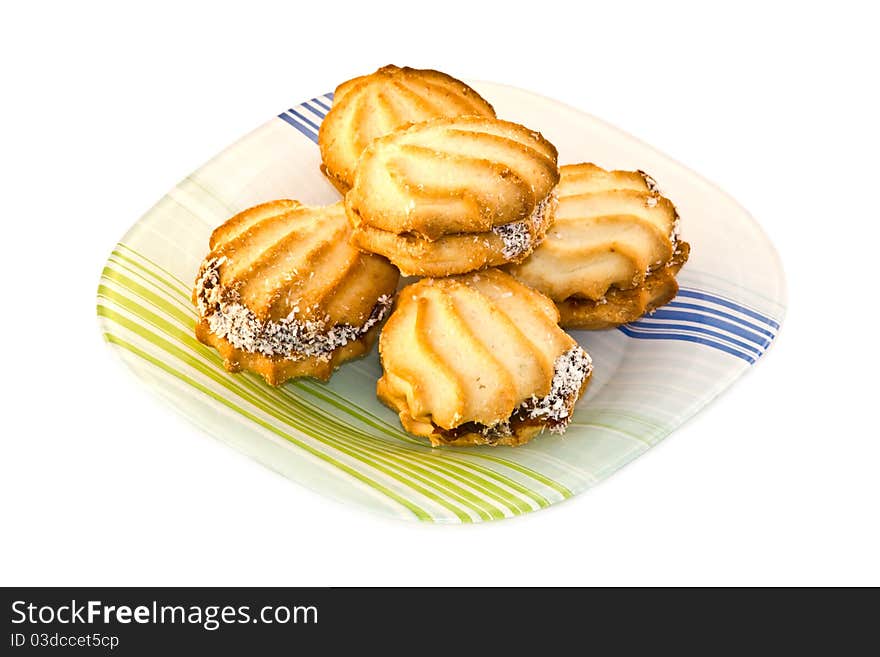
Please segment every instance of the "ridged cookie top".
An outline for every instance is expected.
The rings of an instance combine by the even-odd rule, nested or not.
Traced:
[[[564,354],[574,353],[576,362],[589,364],[589,358],[576,342],[557,326],[558,312],[550,300],[497,269],[488,269],[477,273],[441,279],[424,279],[401,290],[397,307],[381,332],[380,351],[384,374],[378,385],[382,399],[400,411],[405,428],[414,433],[430,436],[435,426],[448,430],[474,422],[489,428],[508,421],[524,403],[531,403],[528,417],[565,422],[577,396],[589,371],[581,371],[577,381],[559,382],[557,366]],[[566,400],[549,399],[551,388],[565,389]]]
[[[346,195],[346,208],[353,223],[399,234],[414,234],[433,241],[450,234],[487,232],[494,227],[528,218],[551,193],[559,181],[556,148],[538,133],[520,125],[491,118],[460,117],[417,124],[374,141],[362,154],[351,191]]]
[[[601,300],[612,285],[625,290],[641,285],[648,273],[671,261],[677,242],[677,213],[672,203],[660,194],[653,179],[639,171],[607,171],[593,164],[577,164],[560,167],[561,179],[557,189],[558,203],[555,221],[544,240],[526,260],[505,269],[516,277],[559,302],[571,297]]]
[[[350,244],[350,228],[341,203],[325,207],[308,207],[291,200],[279,200],[254,207],[235,216],[214,231],[210,240],[211,251],[202,264],[193,295],[202,319],[210,323],[212,330],[243,350],[273,355],[305,354],[311,356],[326,353],[358,337],[381,319],[389,307],[399,276],[398,271],[383,258],[361,252]]]
[[[404,125],[442,117],[452,117],[462,115],[495,116],[492,106],[466,84],[442,72],[389,65],[369,75],[358,77],[341,84],[335,91],[333,103],[319,130],[319,144],[324,164],[328,174],[350,187],[353,182],[355,168],[360,154],[374,139],[386,135]]]

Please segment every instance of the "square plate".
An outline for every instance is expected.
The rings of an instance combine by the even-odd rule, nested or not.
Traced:
[[[647,170],[676,205],[682,218],[682,235],[692,246],[692,256],[678,277],[682,288],[676,300],[648,317],[614,330],[572,333],[594,358],[594,377],[564,437],[546,434],[521,447],[436,448],[401,431],[397,416],[377,400],[374,387],[381,371],[375,347],[368,357],[342,366],[327,384],[304,378],[273,389],[256,375],[226,373],[216,352],[195,341],[191,289],[212,229],[242,209],[276,198],[292,198],[311,205],[335,202],[340,197],[319,171],[318,126],[333,101],[329,93],[291,108],[234,144],[176,186],[127,232],[109,258],[98,289],[98,316],[106,341],[139,379],[202,429],[300,484],[336,499],[399,518],[455,523],[505,518],[544,508],[589,488],[652,447],[732,384],[756,362],[774,340],[784,313],[784,274],[774,248],[745,210],[712,184],[636,139],[580,111],[526,91],[490,83],[472,84],[496,109],[498,116],[540,130],[559,150],[561,163],[592,161],[604,167]]]

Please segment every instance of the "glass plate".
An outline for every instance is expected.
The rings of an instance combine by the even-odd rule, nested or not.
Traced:
[[[585,113],[529,92],[497,84],[474,83],[474,87],[495,106],[498,116],[539,130],[559,148],[560,163],[591,161],[604,167],[647,170],[680,210],[683,238],[693,245],[690,260],[679,275],[682,290],[674,301],[650,316],[615,330],[572,333],[594,358],[594,376],[565,436],[544,434],[521,448],[434,448],[402,431],[396,415],[375,398],[375,384],[380,372],[376,349],[364,359],[344,365],[327,384],[303,378],[273,389],[255,375],[226,373],[216,352],[195,341],[191,288],[213,227],[251,205],[278,198],[293,198],[312,205],[334,202],[340,197],[319,171],[318,126],[333,101],[329,93],[289,109],[234,144],[176,186],[127,232],[108,259],[98,290],[98,316],[107,343],[140,380],[203,430],[299,483],[335,499],[398,518],[453,523],[500,519],[538,510],[582,492],[649,449],[729,387],[765,353],[778,332],[784,312],[784,279],[777,253],[749,214],[718,188],[651,147]]]

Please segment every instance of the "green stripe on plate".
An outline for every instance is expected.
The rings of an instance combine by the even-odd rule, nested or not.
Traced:
[[[122,254],[117,250],[113,250],[109,262],[117,266],[122,266],[130,272],[139,274],[146,280],[145,274],[149,275],[151,281],[155,281],[154,285],[158,283],[157,287],[161,287],[165,289],[169,295],[173,295],[176,298],[181,296],[181,290],[175,286],[165,278],[154,274],[148,269],[135,260]],[[187,297],[187,305],[192,308],[191,298]]]
[[[284,402],[301,407],[300,422],[307,417],[313,421],[318,420],[323,431],[343,440],[352,440],[366,451],[370,457],[405,469],[408,476],[440,488],[454,500],[475,510],[481,517],[487,513],[490,517],[497,518],[506,515],[503,511],[467,490],[455,485],[454,480],[462,482],[483,495],[507,507],[513,515],[534,510],[521,499],[473,473],[469,473],[452,464],[443,464],[424,458],[425,454],[391,446],[362,431],[331,416],[323,416],[321,408],[309,403],[305,399],[287,396],[279,400],[283,392],[266,386],[258,381],[250,381],[251,386],[256,394],[268,395],[282,403],[275,407],[276,412],[285,413]],[[161,317],[148,311],[129,299],[104,286],[99,290],[99,294],[159,329],[184,346],[218,364],[216,353],[200,344],[191,337],[191,322],[189,333],[176,328]],[[426,466],[448,477],[453,481],[440,478]],[[127,281],[126,277],[116,276],[113,280],[118,283]],[[219,373],[225,378],[231,378],[224,372]]]
[[[292,435],[282,431],[258,417],[239,407],[220,395],[176,370],[130,343],[110,333],[105,333],[105,339],[110,343],[126,349],[140,358],[185,383],[221,404],[227,407],[263,428],[296,445],[310,454],[330,464],[368,486],[387,496],[409,510],[419,519],[425,521],[433,521],[432,515],[409,500],[369,478],[356,470],[324,453],[298,440]]]
[[[320,436],[310,431],[307,422],[287,421],[271,404],[229,385],[224,377],[191,354],[187,353],[173,344],[154,334],[141,325],[105,306],[100,306],[99,315],[114,322],[154,346],[183,362],[278,421],[289,425],[306,436],[338,451],[386,475],[449,510],[463,522],[471,522],[472,518],[469,513],[451,502],[442,495],[408,480],[392,469],[361,456],[359,451],[330,438]],[[224,405],[243,412],[250,419],[257,417],[213,392],[210,397],[223,401]],[[293,435],[276,428],[273,432],[287,439],[300,448],[307,443],[292,438]],[[163,369],[180,379],[188,382],[192,379],[166,363]],[[197,384],[196,389],[204,393],[205,387]],[[268,422],[261,421],[260,426],[271,426]],[[310,447],[309,453],[320,451]],[[373,479],[368,478],[373,483],[380,484]]]
[[[121,274],[113,273],[108,278],[127,288],[134,293],[175,318],[191,330],[195,315],[193,310],[186,314],[174,308],[165,300]],[[573,495],[568,488],[548,477],[530,468],[506,459],[487,454],[475,452],[467,455],[499,464],[535,480],[566,498]],[[491,477],[531,498],[541,507],[549,506],[550,502],[536,491],[530,490],[514,480],[494,471],[469,461],[464,461],[470,467],[480,471],[483,475]],[[369,420],[349,406],[343,404],[333,403],[336,407],[387,434],[420,446],[424,444],[402,432],[391,429],[374,415],[375,422]],[[160,283],[167,289],[175,291],[169,280],[156,272],[129,258],[125,259]],[[179,283],[183,289],[184,283],[136,251],[121,243],[123,247]],[[326,396],[299,384],[304,382],[296,382],[297,387],[311,395],[318,397],[330,403]],[[182,288],[177,294],[186,308],[192,308],[189,293],[184,293]],[[520,501],[516,500],[512,503],[523,511]],[[326,393],[335,394],[331,389],[325,388]],[[446,455],[450,454],[454,450],[447,450]],[[122,255],[116,250],[114,254]],[[350,429],[354,428],[346,425]]]
[[[438,478],[423,466],[427,461],[422,454],[388,445],[356,427],[346,424],[331,416],[323,415],[322,409],[301,398],[286,396],[281,389],[270,388],[258,380],[248,380],[236,377],[238,384],[245,383],[258,395],[268,395],[280,404],[274,407],[277,412],[286,414],[291,403],[301,411],[300,420],[307,418],[319,422],[323,430],[343,440],[350,439],[368,451],[372,458],[378,458],[406,468],[409,475],[423,481],[426,476],[433,485],[441,487],[458,502],[464,502],[482,515],[481,508],[494,518],[505,515],[497,507],[489,506],[480,498],[448,481]],[[189,349],[204,356],[219,369],[219,360],[214,352],[192,338],[190,334],[178,329],[159,316],[143,308],[136,303],[104,286],[99,290],[99,294],[157,328]],[[513,514],[531,511],[531,507],[518,498],[482,479],[448,464],[437,467],[438,463],[429,463],[433,468],[476,489],[481,493],[508,507]],[[389,453],[403,459],[389,459]],[[219,375],[229,378],[222,370]],[[417,457],[417,461],[407,457]]]
[[[329,389],[322,391],[308,388],[303,382],[294,382],[293,384],[305,393],[316,397],[364,423],[389,436],[423,448],[425,447],[424,443],[405,434],[388,427],[386,424],[364,409],[347,400],[339,401],[340,397],[333,391]],[[478,464],[456,458],[463,455],[455,454],[448,450],[443,456],[449,460],[467,464],[467,466],[476,470],[482,474],[503,484],[530,498],[541,508],[549,506],[550,502],[542,495],[523,486],[516,481]],[[448,463],[448,467],[453,467],[452,463]]]
[[[118,242],[118,246],[124,248],[133,254],[136,255],[169,277],[169,279],[174,281],[187,290],[187,284],[181,279],[166,269],[162,267],[149,258],[122,242]]]

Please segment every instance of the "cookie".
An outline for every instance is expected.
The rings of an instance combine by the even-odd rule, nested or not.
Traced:
[[[592,373],[592,360],[576,341],[558,327],[558,311],[550,300],[496,268],[442,279],[425,278],[400,290],[396,307],[380,335],[380,357],[384,372],[377,385],[378,398],[399,414],[402,425],[410,433],[428,438],[432,445],[521,445],[545,429],[562,434],[570,421],[575,403],[584,390]]]
[[[478,93],[464,83],[443,72],[388,65],[371,74],[355,78],[338,86],[334,94],[333,105],[320,126],[318,141],[323,162],[321,169],[342,194],[351,187],[358,158],[364,149],[375,139],[385,135],[404,125],[438,118],[465,115],[495,117],[494,109]]]
[[[278,200],[245,210],[216,229],[210,239],[210,252],[201,265],[192,297],[199,314],[195,337],[218,350],[228,371],[250,370],[261,374],[269,384],[277,385],[292,377],[309,376],[326,381],[339,364],[368,352],[374,342],[380,323],[390,309],[400,273],[383,258],[359,251],[350,244],[350,228],[341,203],[325,207],[308,207],[292,200]]]
[[[679,239],[679,216],[673,203],[660,193],[654,180],[642,171],[607,171],[593,164],[563,165],[557,192],[559,201],[554,223],[543,241],[528,258],[504,269],[520,280],[549,296],[560,308],[562,327],[580,329],[606,328],[632,321],[671,300],[678,291],[675,275],[688,258],[690,246]]]
[[[365,149],[358,163],[354,184],[345,199],[346,211],[354,228],[353,239],[360,248],[386,257],[408,275],[443,276],[464,273],[486,267],[521,261],[537,246],[552,222],[556,207],[555,189],[559,179],[556,148],[538,133],[520,125],[491,118],[460,117],[420,123],[378,139]]]

